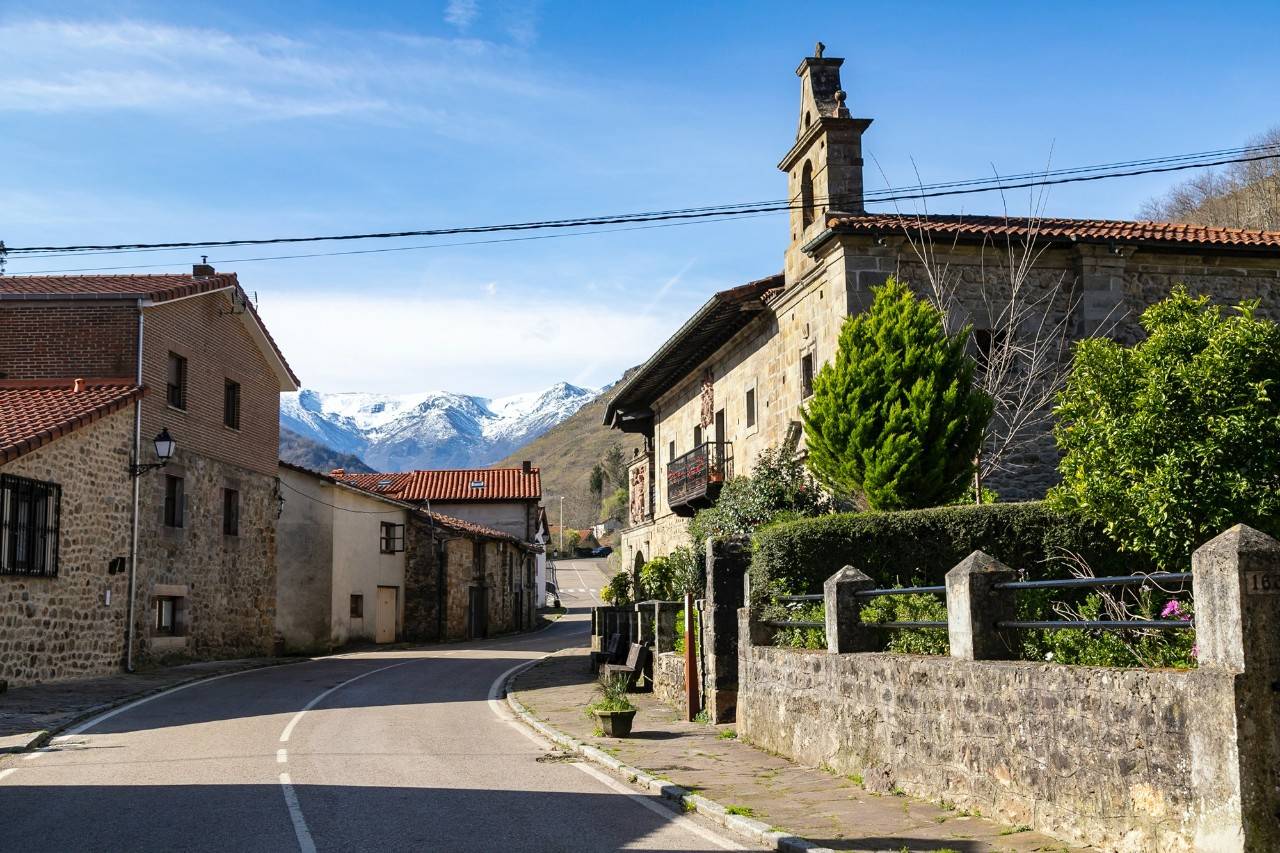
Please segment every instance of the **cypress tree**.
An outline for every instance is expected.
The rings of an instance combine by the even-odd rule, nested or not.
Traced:
[[[933,305],[915,296],[906,285],[892,278],[875,290],[871,310],[845,319],[834,361],[824,365],[814,380],[813,394],[803,413],[810,471],[823,486],[840,498],[862,497],[868,508],[886,510],[937,506],[954,500],[968,488],[974,469],[974,459],[993,409],[989,396],[973,386],[974,360],[965,353],[968,328],[951,337],[945,331],[941,314]]]

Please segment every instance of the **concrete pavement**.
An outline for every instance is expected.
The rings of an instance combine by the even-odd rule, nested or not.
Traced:
[[[586,614],[579,610],[537,634],[420,649],[364,652],[230,675],[178,688],[116,709],[64,734],[39,751],[0,759],[0,848],[27,851],[263,850],[610,851],[624,849],[672,851],[753,850],[699,819],[674,812],[658,797],[639,794],[587,765],[571,761],[513,719],[493,692],[511,670],[554,650],[587,643]],[[599,565],[567,560],[586,588],[605,575]]]

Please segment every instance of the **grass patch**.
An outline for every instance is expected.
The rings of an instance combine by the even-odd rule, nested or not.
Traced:
[[[755,815],[754,809],[746,806],[731,805],[726,808],[726,813],[730,815],[734,815],[746,817],[754,817]]]
[[[725,729],[720,731],[717,737],[722,740],[735,740],[738,736],[736,731],[732,729]]]
[[[1031,831],[1031,827],[1028,825],[1019,824],[1014,826],[1005,828],[999,831],[999,835],[1004,836],[1022,833]]]

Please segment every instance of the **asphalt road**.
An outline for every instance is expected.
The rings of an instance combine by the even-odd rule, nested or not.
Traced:
[[[757,849],[726,837],[699,818],[678,814],[656,797],[642,794],[588,765],[566,759],[512,718],[496,691],[510,670],[556,649],[585,645],[588,615],[580,609],[542,632],[520,637],[401,650],[365,652],[240,673],[190,685],[118,709],[66,734],[42,751],[0,759],[0,851],[285,851],[388,850],[443,851],[693,851]],[[564,605],[580,608],[595,600],[606,578],[602,561],[563,561],[559,573]]]

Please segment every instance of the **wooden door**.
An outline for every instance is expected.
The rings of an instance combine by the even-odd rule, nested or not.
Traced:
[[[380,586],[377,589],[377,596],[375,616],[375,643],[390,643],[396,640],[397,588]]]

